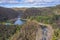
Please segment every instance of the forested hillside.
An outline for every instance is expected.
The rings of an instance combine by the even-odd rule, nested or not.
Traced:
[[[0,21],[4,21],[15,18],[22,12],[20,10],[20,13],[15,10],[14,10],[10,8],[8,8],[0,7]]]
[[[8,8],[0,7],[0,21],[3,21],[9,19],[16,18],[19,14],[21,18],[26,18],[32,16],[50,16],[56,14],[58,14],[59,16],[60,12],[59,9],[60,11],[60,6],[58,5],[53,7],[49,7],[37,8]]]
[[[53,7],[43,7],[43,8],[4,8],[4,7],[0,7],[0,40],[39,40],[40,39],[40,40],[43,40],[44,38],[48,40],[60,40],[60,5],[54,6]],[[22,19],[27,19],[26,22],[23,24],[22,25],[14,25],[14,24],[12,24],[11,22],[13,21],[10,21],[11,19],[14,19],[17,18],[19,16],[20,18],[22,18]],[[7,23],[11,23],[11,25],[5,25],[5,24],[7,22]],[[44,36],[44,35],[46,35],[46,37],[42,37],[42,35]],[[49,25],[49,26],[46,26],[46,25]],[[44,34],[44,31],[45,31],[45,34]],[[44,29],[47,28],[47,29]],[[3,24],[4,24],[4,25]],[[36,37],[37,36],[37,37]],[[47,38],[46,38],[47,37]],[[40,38],[41,38],[41,39]]]
[[[52,7],[48,7],[36,8],[31,7],[33,8],[13,8],[13,9],[18,11],[18,12],[22,11],[23,12],[21,17],[24,18],[26,18],[32,16],[50,16],[56,14],[60,15],[60,10],[59,12],[60,8],[60,5],[57,5]]]

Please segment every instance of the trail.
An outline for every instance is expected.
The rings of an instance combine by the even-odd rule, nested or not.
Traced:
[[[42,28],[42,40],[46,40],[47,36],[48,29],[46,28]]]
[[[47,24],[40,23],[39,24],[43,26],[39,28],[38,29],[38,30],[36,34],[36,40],[51,40],[52,39],[53,31],[52,26],[51,26]]]

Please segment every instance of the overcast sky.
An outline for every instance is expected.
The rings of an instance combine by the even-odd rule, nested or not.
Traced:
[[[49,6],[53,6],[59,4],[60,4],[60,0],[0,0],[0,6],[7,7],[42,7]]]

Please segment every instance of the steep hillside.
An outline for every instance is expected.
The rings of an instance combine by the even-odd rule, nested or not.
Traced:
[[[22,18],[26,18],[32,16],[51,16],[55,14],[58,15],[60,15],[60,11],[58,10],[60,10],[60,6],[58,4],[57,6],[49,7],[37,8],[29,8],[25,9],[23,13]]]
[[[15,32],[16,34],[17,26],[7,25],[8,26],[4,25],[0,25],[0,40],[8,40],[10,36],[12,36]]]
[[[18,12],[10,8],[6,8],[0,7],[0,21],[4,21],[10,19],[16,18],[19,14]]]
[[[21,18],[30,19],[28,20],[27,21],[27,22],[21,26],[19,25],[0,25],[0,40],[8,40],[6,39],[12,40],[43,40],[44,38],[48,40],[60,40],[60,6],[54,6],[56,7],[51,7],[37,8],[6,8],[0,7],[0,21],[4,21],[10,19],[8,20],[16,18],[17,16],[21,16]],[[46,23],[48,25],[49,23],[50,26],[46,26]],[[42,23],[43,23],[43,24],[42,25]],[[44,24],[45,24],[45,25],[44,26]],[[46,28],[46,29],[45,30],[45,28]],[[44,33],[44,31],[45,31],[45,32]],[[44,37],[45,36],[47,37]],[[40,38],[41,38],[42,39],[40,39]]]
[[[45,39],[51,40],[52,38],[53,30],[51,26],[47,26],[47,25],[41,23],[40,25],[38,22],[34,21],[28,21],[27,23],[22,26],[21,26],[20,30],[11,37],[10,40],[42,40],[43,39],[42,35],[43,37],[43,28],[47,27],[46,28],[48,29],[46,35],[47,33],[47,38]]]
[[[32,16],[51,16],[55,14],[56,14],[60,15],[60,10],[59,12],[60,8],[60,5],[58,5],[53,7],[49,7],[37,8],[6,8],[0,7],[0,21],[3,21],[7,19],[11,19],[16,18],[19,14],[21,18],[26,18]]]

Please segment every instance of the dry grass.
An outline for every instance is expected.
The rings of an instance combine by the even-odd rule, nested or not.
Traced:
[[[38,29],[41,31],[41,26],[46,26],[43,24],[44,25],[40,25],[37,21],[33,20],[35,21],[28,20],[30,21],[27,21],[27,23],[23,25],[19,32],[18,32],[13,36],[11,40],[36,40],[36,36],[38,35],[37,31],[38,33]],[[42,32],[39,32],[40,36],[39,37],[43,36],[41,34],[41,33]],[[48,27],[49,29],[49,33],[51,31],[50,27]],[[48,33],[48,35],[49,35],[49,34]],[[51,36],[52,36],[52,35],[51,34]]]

